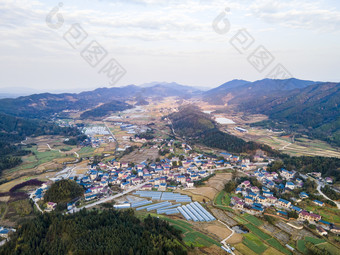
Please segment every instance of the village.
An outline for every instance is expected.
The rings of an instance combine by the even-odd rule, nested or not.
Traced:
[[[257,167],[250,163],[249,159],[242,159],[238,156],[234,156],[223,152],[219,158],[204,155],[193,152],[191,147],[185,143],[179,143],[173,140],[172,139],[159,148],[160,155],[165,149],[171,153],[174,152],[176,146],[182,149],[186,153],[175,157],[160,159],[155,162],[141,162],[138,164],[118,161],[113,159],[105,163],[101,162],[96,165],[89,165],[86,174],[69,176],[68,179],[76,181],[80,185],[84,187],[85,192],[84,197],[82,202],[87,204],[102,198],[105,198],[111,195],[126,191],[138,185],[140,186],[139,190],[152,191],[173,191],[177,189],[187,189],[194,188],[195,182],[207,180],[216,170],[230,168],[252,168]],[[49,181],[37,189],[31,194],[31,198],[36,202],[43,200],[44,194],[48,188],[53,182]],[[52,201],[47,203],[46,211],[51,211],[57,206]],[[68,204],[68,210],[72,210],[81,201],[77,200]],[[58,178],[53,180],[56,181],[61,180]],[[220,158],[227,158],[225,160]]]
[[[94,156],[88,158],[86,169],[81,173],[72,170],[78,166],[67,168],[35,190],[31,192],[30,197],[41,212],[51,212],[57,209],[58,204],[53,201],[44,201],[44,195],[53,183],[63,179],[72,180],[83,187],[84,195],[68,202],[63,214],[75,213],[85,208],[101,208],[102,204],[118,210],[130,208],[141,214],[148,213],[158,217],[173,217],[177,220],[189,222],[193,224],[201,223],[210,224],[223,224],[228,237],[222,239],[220,247],[229,253],[234,254],[235,247],[226,240],[235,234],[234,224],[230,225],[227,219],[232,222],[232,218],[241,214],[263,220],[265,216],[275,217],[289,227],[298,231],[304,231],[304,227],[315,232],[315,236],[340,235],[340,229],[338,223],[323,217],[320,213],[316,212],[314,208],[328,208],[330,200],[317,197],[323,193],[315,188],[312,193],[307,191],[307,187],[311,181],[320,186],[332,186],[333,178],[322,176],[318,171],[306,174],[282,168],[275,171],[270,170],[270,166],[276,160],[259,149],[254,155],[240,154],[232,154],[225,151],[213,150],[190,145],[184,140],[169,136],[169,130],[163,133],[159,128],[161,124],[168,124],[167,128],[171,127],[171,122],[167,119],[158,126],[146,125],[144,120],[134,123],[130,115],[123,117],[113,117],[105,119],[104,122],[96,122],[83,128],[83,133],[89,136],[84,147],[100,150],[103,157],[98,159]],[[226,194],[230,197],[229,202],[221,207],[217,204],[216,199],[223,190],[219,189],[212,199],[196,199],[195,192],[217,174],[221,173],[233,175],[230,182],[236,182],[236,186]],[[217,208],[231,210],[230,215],[224,216],[217,212]],[[286,245],[286,249],[293,251],[293,247]],[[287,240],[274,236],[284,243]],[[247,130],[238,130],[243,133]]]
[[[239,195],[231,198],[231,204],[233,208],[253,215],[260,216],[267,213],[273,213],[285,219],[296,219],[297,224],[289,223],[296,228],[301,228],[301,223],[305,222],[310,224],[315,225],[316,230],[319,235],[327,235],[328,231],[329,231],[335,234],[340,234],[340,227],[335,225],[334,223],[323,220],[321,216],[298,206],[301,201],[304,200],[309,199],[310,195],[303,191],[298,194],[298,198],[291,196],[289,200],[280,197],[280,194],[293,192],[297,189],[303,189],[305,179],[312,178],[306,175],[300,175],[304,180],[303,180],[295,176],[299,175],[294,171],[289,171],[282,168],[279,173],[273,172],[269,172],[263,169],[258,169],[249,175],[256,178],[263,187],[253,186],[249,180],[244,181],[238,185],[234,192],[234,193]],[[309,175],[327,183],[332,185],[332,178],[327,177],[322,180],[320,172],[314,172]],[[318,207],[324,207],[325,203],[315,199],[311,202]],[[277,195],[275,197],[273,190]]]

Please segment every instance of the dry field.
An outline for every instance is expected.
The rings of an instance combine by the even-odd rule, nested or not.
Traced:
[[[148,159],[152,160],[154,161],[158,156],[159,158],[158,149],[156,148],[140,148],[142,149],[137,149],[127,155],[124,155],[121,159],[122,162],[132,162],[139,163]]]
[[[340,158],[340,149],[332,146],[323,141],[318,140],[314,140],[306,138],[297,138],[292,144],[290,137],[282,136],[278,133],[270,132],[266,130],[258,128],[250,128],[248,133],[238,134],[242,137],[247,140],[251,140],[256,141],[267,144],[275,149],[280,150],[285,153],[295,156],[307,155],[308,156],[315,156],[336,157]]]
[[[227,243],[232,244],[236,244],[242,242],[243,238],[242,234],[234,233],[227,241]]]
[[[210,225],[204,227],[205,231],[206,230],[215,236],[221,241],[227,237],[231,234],[231,231],[222,224],[217,221],[214,221],[214,224],[210,224]]]
[[[217,173],[214,177],[210,178],[205,184],[204,186],[191,189],[183,190],[179,191],[180,193],[185,194],[192,196],[193,200],[200,201],[198,202],[203,202],[203,198],[206,202],[214,200],[213,199],[218,193],[220,191],[224,188],[225,183],[231,180],[232,174],[230,173]]]

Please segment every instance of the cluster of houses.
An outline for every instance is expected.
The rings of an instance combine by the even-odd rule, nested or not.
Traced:
[[[333,184],[333,179],[331,177],[327,177],[323,178],[322,177],[320,172],[310,172],[312,173],[308,173],[307,175],[316,179],[320,181],[322,181],[326,184]]]
[[[30,198],[35,202],[37,202],[41,200],[43,200],[45,192],[48,190],[52,183],[53,182],[48,182],[44,183],[38,188],[33,192],[30,194]]]
[[[282,198],[275,197],[271,189],[275,188],[282,191],[289,190],[293,190],[297,187],[303,187],[303,181],[298,178],[294,178],[296,172],[283,169],[281,169],[279,174],[275,172],[268,172],[262,169],[254,171],[254,176],[264,185],[261,189],[255,186],[252,186],[250,181],[247,180],[238,185],[235,191],[235,194],[240,194],[242,198],[236,196],[231,198],[231,203],[235,209],[241,210],[254,215],[260,215],[269,207],[276,207],[276,214],[287,219],[288,215],[288,211],[295,211],[298,215],[298,220],[303,221],[307,221],[314,224],[317,224],[317,229],[318,233],[324,235],[325,233],[325,225],[326,229],[337,234],[340,233],[340,229],[333,224],[323,221],[320,215],[304,210],[294,205],[289,201]],[[306,192],[301,192],[299,195],[302,200],[309,197]],[[313,203],[319,206],[324,206],[323,202],[314,199]],[[287,180],[284,186],[283,180]]]
[[[35,202],[37,202],[44,199],[45,192],[49,189],[52,183],[52,181],[51,181],[44,183],[38,188],[30,194],[30,198]],[[45,211],[47,212],[51,212],[52,211],[56,208],[57,204],[58,203],[51,202],[47,202]]]
[[[122,190],[127,190],[132,187],[139,184],[146,183],[145,185],[141,186],[140,190],[154,190],[163,191],[176,189],[178,185],[187,188],[192,188],[195,182],[207,177],[211,174],[209,170],[220,167],[226,167],[241,163],[238,156],[234,156],[230,154],[229,161],[225,160],[219,160],[201,155],[193,154],[182,160],[178,157],[174,157],[170,159],[166,158],[159,161],[151,163],[143,162],[137,165],[112,160],[107,163],[100,163],[96,166],[93,166],[84,176],[76,178],[76,182],[85,188],[85,200],[88,201],[107,195],[111,191],[108,187],[113,185],[117,186]],[[187,144],[183,143],[182,148],[190,151],[191,149]],[[174,141],[169,141],[167,145],[171,146]]]

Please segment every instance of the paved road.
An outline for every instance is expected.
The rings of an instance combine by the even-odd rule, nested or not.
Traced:
[[[230,251],[230,254],[235,255],[235,254],[229,247],[226,242],[235,232],[233,229],[229,228],[229,226],[220,220],[217,221],[219,222],[225,226],[232,232],[228,237],[221,241],[221,242],[224,246],[226,248]]]
[[[43,213],[43,211],[40,207],[36,202],[35,200],[34,203],[38,210],[42,213]]]
[[[104,203],[117,198],[125,195],[135,190],[139,189],[144,185],[150,181],[152,180],[150,180],[145,182],[144,182],[138,185],[134,186],[127,190],[115,195],[107,197],[90,204],[83,206],[79,208],[74,208],[74,209],[69,211],[68,213],[72,213],[77,212],[84,208],[90,208],[97,205]]]
[[[338,209],[340,209],[340,202],[335,201],[327,197],[321,190],[321,184],[320,182],[316,182],[318,183],[317,189],[320,194],[325,198],[328,200],[332,201],[333,202],[337,205]]]
[[[232,232],[228,237],[221,241],[221,244],[222,242],[225,246],[227,244],[225,242],[236,232],[232,229],[226,224],[220,220],[218,220],[219,222],[225,226]]]
[[[0,247],[4,245],[7,241],[7,239],[5,239],[0,242]]]
[[[119,147],[118,141],[107,124],[103,119],[103,122],[105,126],[111,135],[114,140],[116,144],[115,152],[114,155],[116,154]]]

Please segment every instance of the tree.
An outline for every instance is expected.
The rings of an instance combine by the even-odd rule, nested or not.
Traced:
[[[65,203],[66,203],[74,199],[83,195],[84,191],[84,189],[74,181],[72,180],[63,180],[53,183],[51,186],[46,192],[44,196],[44,201],[46,202]]]
[[[293,210],[288,212],[288,216],[289,218],[293,218],[297,219],[299,215],[298,214],[296,211]]]
[[[232,181],[227,182],[224,187],[224,189],[227,193],[231,193],[232,192],[236,189],[237,185],[237,184],[234,180],[230,180]]]

